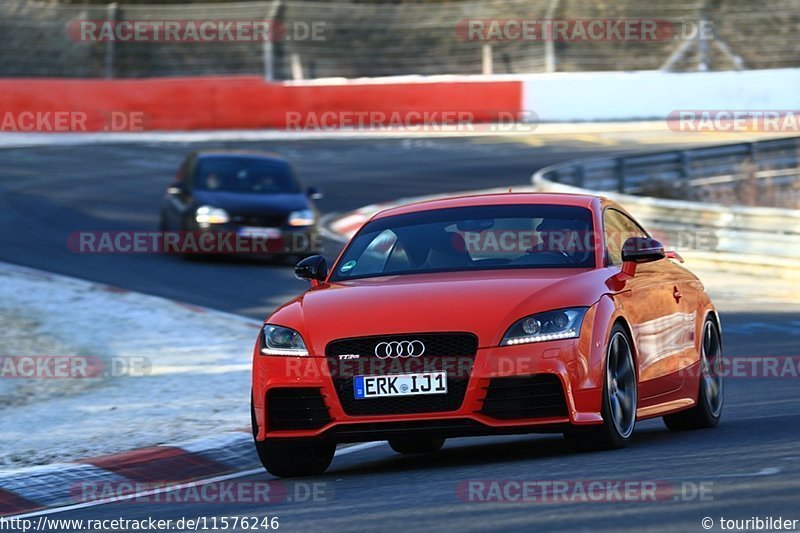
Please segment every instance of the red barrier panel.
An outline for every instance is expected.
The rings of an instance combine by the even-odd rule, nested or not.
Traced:
[[[407,124],[484,122],[506,118],[521,111],[522,87],[520,81],[439,81],[371,83],[347,82],[333,85],[268,83],[257,77],[204,77],[130,80],[0,79],[0,131],[105,131],[289,128],[294,129],[327,129],[332,126],[353,126],[353,120],[380,124],[401,121]]]

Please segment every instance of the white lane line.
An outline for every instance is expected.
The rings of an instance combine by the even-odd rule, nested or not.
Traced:
[[[782,469],[779,467],[767,467],[755,472],[749,472],[711,475],[694,476],[703,480],[714,479],[737,478],[762,477],[775,475],[780,473]],[[684,477],[671,477],[667,478],[658,478],[666,481],[681,481],[687,479]]]
[[[781,468],[777,467],[767,467],[756,472],[723,474],[711,475],[703,476],[702,479],[712,479],[735,478],[762,477],[775,475],[781,473]],[[676,480],[680,478],[672,478]]]
[[[745,417],[737,417],[730,420],[733,421],[740,422],[747,421],[754,421],[752,420],[762,421],[766,419],[785,418],[790,415],[794,415],[796,413],[790,413],[786,413],[773,415],[768,415]]]
[[[74,504],[22,514],[3,517],[7,519],[21,519],[35,517],[88,508],[138,498],[147,497],[168,492],[206,485],[266,472],[262,467],[201,480],[174,485],[113,497]],[[335,457],[351,454],[384,445],[385,441],[375,441],[358,444],[340,449],[335,452]]]
[[[800,398],[792,398],[794,399],[773,400],[756,402],[737,404],[726,404],[725,407],[726,409],[731,408],[742,408],[754,406],[772,405],[777,404],[791,403],[795,403],[800,402]]]
[[[335,456],[340,456],[358,452],[385,444],[385,441],[372,441],[358,444],[341,449],[336,451]]]

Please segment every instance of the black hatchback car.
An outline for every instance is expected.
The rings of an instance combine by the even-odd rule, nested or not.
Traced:
[[[161,209],[159,230],[163,232],[179,232],[183,235],[226,234],[241,246],[232,253],[255,253],[261,250],[269,255],[300,257],[320,253],[321,243],[318,227],[319,214],[312,201],[322,196],[314,187],[305,188],[287,161],[275,155],[255,152],[217,151],[191,152],[180,166],[174,182],[168,187]],[[266,243],[267,247],[250,246],[253,242]]]

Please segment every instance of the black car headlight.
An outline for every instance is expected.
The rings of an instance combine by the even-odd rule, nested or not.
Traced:
[[[583,318],[588,308],[569,308],[540,313],[522,318],[513,324],[506,332],[501,342],[501,346],[505,346],[574,338],[579,336]]]
[[[282,356],[307,356],[309,355],[305,344],[300,334],[296,331],[292,329],[280,326],[272,325],[265,325],[262,330],[261,335],[260,352],[265,355]]]
[[[195,212],[195,221],[202,227],[207,227],[212,224],[224,224],[229,222],[230,218],[228,214],[224,209],[207,205],[202,205],[197,208]]]
[[[309,209],[302,209],[304,210],[293,211],[289,214],[288,219],[288,224],[293,227],[306,226],[312,226],[315,222],[315,215],[313,211]]]

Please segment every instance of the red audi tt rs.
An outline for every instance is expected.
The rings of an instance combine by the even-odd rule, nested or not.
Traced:
[[[331,462],[337,443],[385,440],[399,453],[436,452],[450,437],[547,432],[562,432],[568,444],[581,449],[615,449],[628,444],[638,420],[662,416],[669,430],[714,427],[719,421],[723,404],[721,333],[718,314],[699,280],[679,264],[681,257],[668,251],[619,205],[605,198],[586,195],[513,193],[434,200],[379,212],[359,230],[330,269],[320,255],[299,262],[295,275],[311,281],[310,289],[274,312],[265,322],[253,351],[252,424],[257,452],[267,471],[279,477],[322,473]]]

